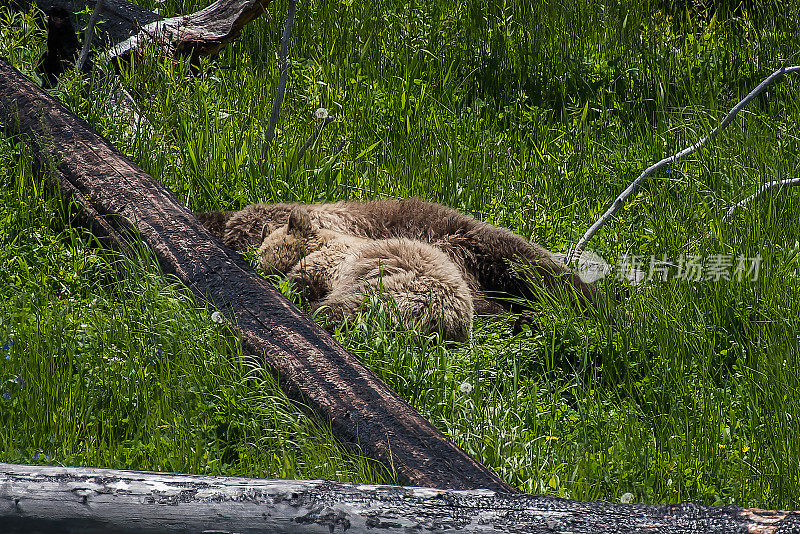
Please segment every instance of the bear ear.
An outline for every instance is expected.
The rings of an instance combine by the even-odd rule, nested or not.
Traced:
[[[269,223],[265,223],[262,229],[261,240],[262,244],[266,239],[272,232],[272,229],[270,224]]]
[[[312,225],[310,216],[307,210],[301,206],[297,206],[290,213],[288,224],[288,229],[289,233],[298,234],[304,236],[309,236],[312,232]]]

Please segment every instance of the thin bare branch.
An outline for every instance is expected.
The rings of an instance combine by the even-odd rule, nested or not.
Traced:
[[[302,159],[304,155],[307,150],[315,140],[319,138],[325,126],[331,122],[333,122],[337,117],[333,115],[329,115],[319,120],[319,124],[313,133],[309,137],[305,143],[298,152],[297,157],[298,161]]]
[[[636,191],[643,180],[658,170],[692,153],[703,146],[731,123],[740,110],[782,76],[788,73],[800,72],[800,66],[787,67],[785,64],[763,81],[732,109],[723,119],[718,126],[696,143],[669,157],[665,158],[644,170],[614,201],[607,211],[589,228],[570,254],[570,258],[580,257],[586,246],[591,239],[608,220],[617,212],[627,199]]]
[[[104,4],[104,0],[98,0],[92,13],[85,33],[84,44],[80,56],[76,65],[76,71],[81,72],[90,52],[94,31]]]
[[[288,70],[288,49],[293,23],[295,16],[297,0],[290,0],[288,7],[287,18],[284,32],[281,40],[280,51],[280,78],[271,112],[270,121],[262,149],[262,158],[266,159],[265,156],[274,137],[275,130],[278,120],[287,82]]]
[[[722,222],[726,222],[738,208],[742,207],[751,202],[756,201],[761,198],[766,191],[774,187],[783,186],[793,186],[800,185],[800,178],[794,178],[792,179],[788,179],[770,182],[763,185],[752,195],[746,198],[729,208],[722,220]]]

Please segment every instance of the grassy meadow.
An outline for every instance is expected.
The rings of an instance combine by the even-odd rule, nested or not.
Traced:
[[[787,59],[800,64],[800,4],[771,2],[719,2],[715,12],[695,2],[609,0],[457,2],[317,0],[299,3],[291,44],[290,78],[275,140],[262,159],[262,147],[278,76],[277,52],[287,4],[278,0],[214,61],[205,61],[196,75],[182,62],[144,59],[119,74],[152,126],[152,131],[135,133],[106,101],[110,88],[88,76],[66,75],[51,92],[195,210],[236,209],[253,202],[325,201],[418,195],[513,230],[555,251],[566,251],[645,167],[699,140],[740,99]],[[723,223],[725,211],[767,181],[800,177],[800,79],[787,77],[750,105],[714,143],[650,179],[589,246],[613,265],[623,256],[671,260],[694,255],[703,266],[723,258],[761,257],[758,277],[687,280],[671,274],[632,291],[613,276],[599,282],[623,317],[612,324],[554,297],[533,302],[534,325],[513,336],[513,319],[477,319],[471,343],[443,344],[390,328],[378,302],[338,339],[450,438],[521,491],[581,499],[619,500],[625,492],[641,503],[697,503],[800,509],[800,190],[775,190]],[[276,388],[258,357],[244,353],[233,336],[176,281],[163,275],[147,251],[132,259],[101,248],[87,232],[72,225],[68,207],[44,184],[20,140],[0,132],[0,461],[252,476],[392,482],[392,473],[342,445]],[[0,7],[0,55],[31,77],[46,44],[40,13],[16,14]],[[143,6],[167,16],[196,11],[204,0],[141,0]],[[321,107],[336,115],[299,160],[297,153],[319,125],[313,111]],[[300,299],[278,278],[274,280],[291,298]]]

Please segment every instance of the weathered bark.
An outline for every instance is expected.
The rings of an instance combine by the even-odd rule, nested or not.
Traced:
[[[285,391],[330,421],[333,430],[341,440],[359,445],[366,454],[381,461],[398,474],[401,483],[457,489],[487,488],[514,491],[492,472],[464,453],[331,338],[328,334],[254,272],[238,254],[220,244],[172,194],[92,130],[88,125],[46,94],[9,65],[0,60],[0,122],[24,135],[39,161],[53,161],[62,189],[80,203],[97,236],[122,249],[134,229],[145,244],[152,248],[165,272],[176,274],[200,298],[222,310],[230,324],[237,326],[247,351],[265,355]]]
[[[97,39],[102,47],[113,45],[108,51],[109,58],[127,60],[133,55],[145,52],[149,54],[158,53],[166,57],[191,56],[194,60],[201,56],[214,56],[225,46],[236,39],[244,26],[265,12],[270,0],[219,0],[195,13],[165,19],[124,0],[107,0],[103,7],[104,22],[98,25]],[[94,9],[97,0],[37,0],[39,7],[48,14],[55,7],[74,13],[86,8]]]
[[[592,533],[719,533],[742,532],[767,534],[800,531],[800,512],[700,506],[690,504],[664,505],[617,504],[574,501],[543,496],[497,493],[488,490],[464,491],[312,481],[264,480],[108,470],[104,469],[22,466],[0,463],[0,531],[10,534],[158,533],[168,534],[210,532],[224,533],[366,533],[422,531],[480,533],[547,533],[551,532]]]
[[[154,22],[144,27],[135,35],[111,48],[107,53],[111,59],[125,59],[146,49],[155,49],[167,58],[188,55],[195,59],[201,56],[214,56],[222,48],[237,38],[241,30],[245,25],[265,12],[270,0],[219,0],[204,9],[189,15],[174,17]]]

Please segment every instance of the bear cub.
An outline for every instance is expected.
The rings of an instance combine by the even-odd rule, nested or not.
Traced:
[[[340,321],[355,316],[368,295],[381,292],[391,298],[390,317],[399,326],[416,329],[426,334],[439,333],[447,340],[464,341],[470,338],[474,311],[471,293],[460,270],[444,252],[426,243],[404,238],[368,239],[321,227],[313,222],[308,211],[302,205],[291,209],[287,224],[270,232],[269,226],[265,226],[263,241],[258,252],[259,259],[266,273],[283,273],[307,290],[313,311],[321,308],[331,319]]]

